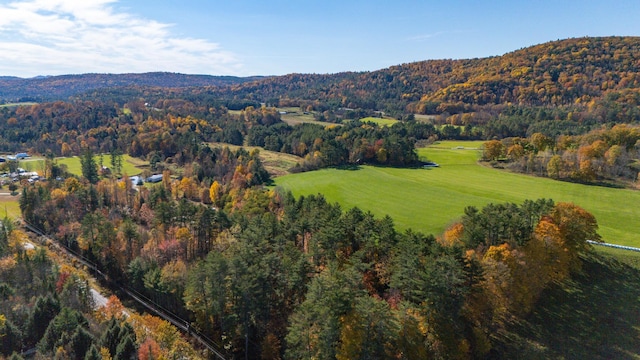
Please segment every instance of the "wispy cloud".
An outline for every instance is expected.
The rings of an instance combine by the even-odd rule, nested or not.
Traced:
[[[440,36],[448,32],[444,31],[438,31],[438,32],[427,34],[422,34],[410,37],[405,40],[408,41],[413,41],[418,42],[425,41],[432,38]]]
[[[223,49],[219,45],[208,40],[181,37],[172,33],[172,25],[155,21],[117,10],[114,6],[118,0],[26,0],[13,2],[0,6],[0,75],[28,76],[94,72],[103,73],[117,73],[159,71],[210,74],[240,74],[242,66],[236,55]]]

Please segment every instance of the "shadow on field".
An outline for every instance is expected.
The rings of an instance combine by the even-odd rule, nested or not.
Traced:
[[[336,166],[335,168],[339,170],[346,170],[353,171],[360,170],[361,168],[361,166],[356,164],[350,164],[346,165]]]
[[[553,287],[544,292],[534,312],[525,320],[513,327],[510,332],[500,337],[504,345],[504,351],[499,358],[538,359],[560,358],[567,359],[638,359],[640,352],[640,270],[603,255],[594,255],[584,259],[582,274],[574,275],[572,280]]]

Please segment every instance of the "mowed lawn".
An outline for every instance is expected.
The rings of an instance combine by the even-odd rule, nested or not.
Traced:
[[[11,196],[6,188],[0,191],[0,220],[6,216],[12,219],[16,219],[21,217],[21,213],[19,205],[19,201],[20,193],[16,196]]]
[[[139,166],[143,166],[148,165],[148,162],[133,158],[128,155],[123,155],[122,168],[122,173],[125,173],[129,176],[138,175],[143,171]],[[58,158],[56,160],[58,164],[65,164],[69,172],[78,176],[82,175],[82,169],[80,159],[77,155],[76,157]],[[106,154],[103,157],[103,165],[111,168],[111,159],[110,155]],[[94,159],[97,165],[100,161],[99,156],[95,156]]]
[[[355,170],[327,169],[275,178],[276,185],[292,191],[295,196],[322,193],[329,201],[338,202],[345,208],[357,206],[378,216],[390,215],[394,220],[398,229],[403,230],[410,228],[427,233],[440,234],[450,224],[463,215],[464,207],[472,205],[479,208],[489,203],[513,202],[519,204],[527,199],[550,198],[557,202],[563,201],[572,202],[586,209],[595,215],[600,226],[600,233],[606,242],[632,246],[640,246],[640,191],[582,185],[511,173],[482,166],[477,163],[480,153],[478,149],[483,142],[444,142],[419,150],[420,157],[440,164],[440,168],[420,169],[408,169],[362,166]]]
[[[366,117],[359,120],[362,122],[371,122],[375,123],[380,126],[390,126],[398,122],[398,120],[386,118],[370,117]]]

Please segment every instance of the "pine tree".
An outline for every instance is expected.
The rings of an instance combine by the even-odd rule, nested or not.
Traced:
[[[84,151],[81,157],[81,168],[83,176],[91,183],[94,184],[98,182],[99,178],[97,169],[97,165],[95,161],[93,151],[87,147]]]

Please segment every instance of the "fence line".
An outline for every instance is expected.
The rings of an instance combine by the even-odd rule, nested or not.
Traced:
[[[587,240],[588,244],[603,246],[608,247],[625,250],[640,252],[640,248],[633,247],[620,245],[608,243],[594,241],[592,240]]]

